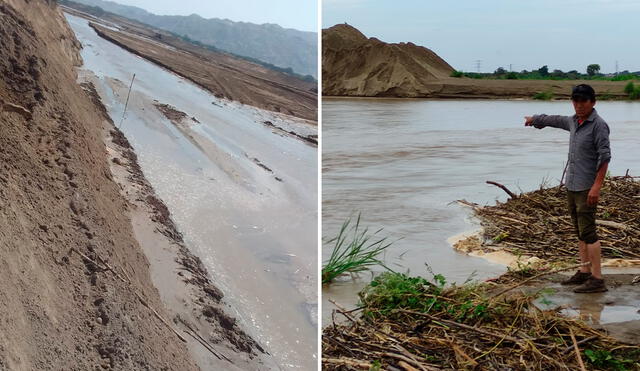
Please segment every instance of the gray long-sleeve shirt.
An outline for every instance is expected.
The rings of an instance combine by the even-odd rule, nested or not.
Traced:
[[[539,129],[549,126],[566,130],[570,132],[568,163],[566,178],[566,188],[571,191],[581,191],[590,189],[594,183],[597,172],[601,165],[610,161],[611,157],[609,135],[610,131],[608,125],[597,113],[595,108],[588,118],[580,125],[576,115],[571,116],[549,115],[542,114],[533,116],[533,126]]]

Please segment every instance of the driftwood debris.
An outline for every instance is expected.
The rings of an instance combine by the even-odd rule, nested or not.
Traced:
[[[560,269],[535,270],[521,276],[516,274],[490,282],[433,291],[434,285],[422,284],[415,287],[420,278],[408,278],[400,283],[393,281],[387,287],[382,279],[367,287],[360,293],[361,307],[356,311],[347,311],[339,306],[337,312],[349,320],[324,327],[322,340],[323,370],[377,369],[384,370],[440,370],[444,369],[505,370],[574,370],[603,369],[587,356],[587,351],[603,350],[614,360],[632,360],[631,370],[640,365],[640,347],[622,343],[578,320],[566,317],[554,310],[540,310],[534,303],[535,296],[514,289],[542,276],[577,268],[581,265],[564,265],[568,260],[578,258],[577,240],[571,219],[568,215],[565,191],[559,186],[516,195],[501,187],[511,198],[494,206],[483,206],[463,200],[458,202],[471,208],[483,225],[485,246],[490,244],[492,248],[502,248],[516,254],[534,255],[552,263],[563,262]],[[627,174],[621,177],[610,177],[604,181],[597,213],[598,231],[604,257],[630,259],[640,257],[640,182]],[[405,292],[399,292],[403,285],[413,285]]]
[[[379,282],[361,293],[362,306],[359,317],[339,306],[337,312],[345,316],[348,321],[327,326],[323,329],[322,346],[322,370],[378,369],[383,370],[508,370],[566,370],[597,369],[582,359],[582,351],[589,349],[605,349],[616,359],[633,359],[640,356],[640,347],[627,346],[580,321],[562,316],[555,311],[541,311],[533,303],[535,296],[518,291],[495,300],[492,294],[495,288],[492,284],[481,284],[472,288],[461,286],[447,289],[434,295],[432,286],[415,287],[404,293],[398,293],[399,287],[396,283],[385,287],[384,283]],[[435,306],[433,299],[445,297],[449,300],[437,300]]]
[[[572,329],[570,327],[570,334],[574,348],[576,356],[576,358],[579,364],[581,371],[587,371],[581,356],[580,354],[580,350],[574,334]]]
[[[498,247],[518,255],[522,254],[535,256],[550,261],[557,261],[578,257],[578,247],[575,229],[567,210],[566,192],[559,186],[548,188],[543,188],[513,197],[505,202],[499,202],[493,206],[482,206],[463,200],[457,202],[471,207],[480,220],[484,230],[484,240],[494,248]],[[628,174],[624,176],[607,178],[602,186],[596,217],[603,258],[640,259],[640,201],[640,182]]]
[[[492,181],[486,181],[487,184],[494,185],[500,188],[504,191],[513,199],[518,198],[518,196],[511,191],[505,186],[499,183]]]

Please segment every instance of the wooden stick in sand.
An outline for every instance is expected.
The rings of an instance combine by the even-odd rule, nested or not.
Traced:
[[[576,355],[576,357],[580,366],[581,371],[587,371],[580,354],[580,350],[577,343],[575,336],[572,329],[570,328],[569,327],[570,333],[570,334],[574,347]]]
[[[128,104],[131,91],[134,80],[136,75],[134,73],[132,78],[128,93],[126,100],[125,106],[123,111],[123,115],[121,119],[121,121],[118,127],[119,128],[122,126],[125,116]]]

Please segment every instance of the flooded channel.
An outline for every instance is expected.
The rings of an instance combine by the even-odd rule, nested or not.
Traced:
[[[110,115],[132,143],[146,177],[169,209],[189,248],[204,261],[215,284],[224,291],[226,301],[245,329],[261,343],[283,369],[315,369],[317,359],[317,149],[294,138],[276,134],[262,123],[267,120],[280,127],[302,131],[315,129],[295,119],[219,99],[191,83],[98,37],[83,18],[65,15],[83,46],[82,57],[88,78],[93,81]],[[168,104],[188,115],[188,124],[176,127],[156,108],[154,104]],[[134,73],[135,79],[125,119],[121,122],[127,92]]]
[[[447,240],[451,237],[478,227],[469,210],[454,201],[463,199],[485,205],[508,197],[501,189],[484,183],[489,179],[503,184],[513,191],[532,191],[542,184],[557,185],[561,178],[568,151],[568,132],[551,128],[540,130],[523,127],[524,116],[539,113],[571,115],[574,111],[570,102],[504,101],[447,101],[396,99],[352,99],[330,98],[323,100],[323,156],[322,165],[323,239],[334,237],[345,219],[361,213],[364,225],[374,230],[384,228],[381,234],[395,241],[384,257],[385,263],[394,270],[429,276],[429,270],[442,274],[451,282],[463,282],[468,278],[484,279],[504,272],[504,266],[455,252]],[[623,175],[628,168],[632,175],[640,175],[638,139],[640,135],[640,104],[627,102],[597,102],[596,109],[611,127],[612,162],[609,168],[612,175]],[[328,323],[333,305],[326,301],[331,298],[346,306],[354,305],[357,301],[356,293],[370,280],[370,275],[362,274],[358,280],[347,279],[323,288],[323,323]],[[322,254],[325,261],[330,255],[330,247],[324,244]]]

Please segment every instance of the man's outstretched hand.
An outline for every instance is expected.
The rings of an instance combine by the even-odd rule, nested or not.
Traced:
[[[533,124],[533,117],[531,116],[525,116],[525,121],[524,125],[527,126],[532,126]]]
[[[595,187],[592,187],[589,192],[588,195],[587,199],[587,203],[589,206],[593,206],[597,205],[599,198],[600,193],[600,189]]]

